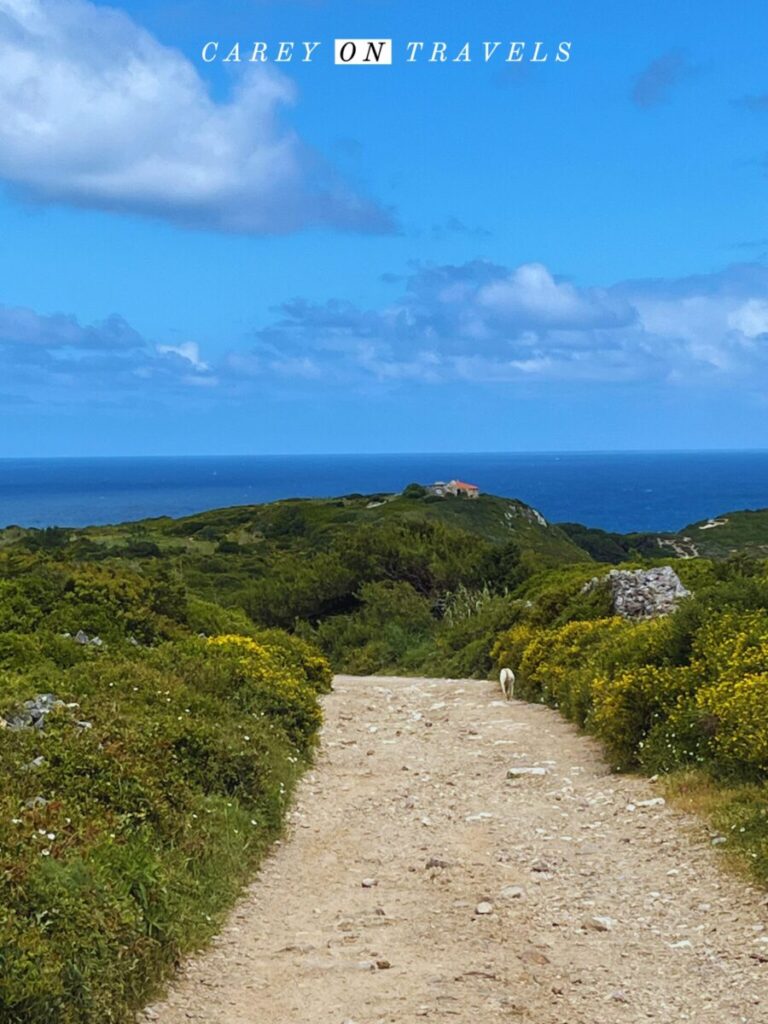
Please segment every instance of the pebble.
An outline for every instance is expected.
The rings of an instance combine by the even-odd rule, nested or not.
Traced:
[[[361,883],[362,888],[372,888],[378,885],[378,881],[373,878],[364,878]]]
[[[550,963],[549,958],[543,953],[537,949],[529,948],[520,955],[520,959],[525,963],[537,965],[545,965]]]
[[[493,913],[493,905],[489,902],[483,901],[478,903],[475,909],[475,914],[481,916],[485,915],[489,915]]]
[[[587,918],[584,922],[584,926],[591,930],[602,932],[611,931],[616,923],[615,919],[607,916],[602,916],[598,915]]]
[[[520,899],[525,897],[525,891],[523,887],[519,886],[507,886],[501,890],[501,896],[506,899]]]
[[[536,859],[531,865],[530,870],[535,873],[544,873],[549,874],[553,872],[553,867],[548,861],[541,859]]]

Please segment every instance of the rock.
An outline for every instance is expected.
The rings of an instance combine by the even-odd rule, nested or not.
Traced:
[[[83,646],[94,646],[98,648],[104,646],[103,640],[99,636],[90,637],[82,630],[78,630],[74,637],[72,639],[77,643]],[[64,636],[69,636],[69,634],[64,634]]]
[[[70,711],[79,707],[77,703],[66,703],[50,693],[44,693],[23,702],[21,709],[0,720],[3,724],[2,727],[14,731],[29,729],[44,730],[48,714],[55,710],[62,709]],[[81,721],[74,723],[80,729],[91,728],[93,723]]]
[[[616,990],[610,994],[609,998],[613,1001],[625,1004],[629,1003],[629,999],[627,995],[621,990]]]
[[[391,968],[391,964],[388,960],[384,959],[377,959],[375,963],[376,963],[376,968],[380,970],[387,970]]]
[[[587,918],[584,922],[584,927],[588,929],[600,932],[607,932],[612,930],[617,921],[609,917],[600,915]]]
[[[493,905],[487,901],[483,901],[478,903],[475,909],[475,914],[481,916],[489,915],[493,913]]]
[[[514,767],[507,770],[507,779],[513,779],[526,776],[545,776],[547,773],[547,769],[543,767]]]
[[[442,869],[447,868],[451,865],[447,862],[438,858],[432,857],[427,860],[426,865],[426,869]]]
[[[690,595],[671,565],[644,570],[612,570],[604,577],[595,577],[582,588],[582,593],[588,593],[600,587],[608,587],[614,613],[631,620],[641,620],[665,616],[674,611],[681,600]]]
[[[366,878],[362,880],[361,884],[363,888],[372,888],[378,885],[378,881],[373,878]]]
[[[521,886],[513,886],[505,886],[501,891],[501,897],[507,899],[520,899],[524,898],[526,894],[524,888]]]
[[[545,965],[550,963],[549,959],[542,951],[532,948],[524,950],[520,955],[520,959],[525,963],[533,965]]]
[[[636,806],[640,808],[663,807],[666,803],[665,798],[660,797],[650,799],[637,802]]]
[[[50,801],[39,795],[25,801],[24,806],[26,809],[33,810],[47,806]]]
[[[553,866],[547,861],[541,858],[534,861],[531,865],[530,870],[535,873],[553,873]]]

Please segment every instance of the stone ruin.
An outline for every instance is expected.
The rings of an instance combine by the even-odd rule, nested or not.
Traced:
[[[675,611],[680,601],[691,594],[670,565],[657,568],[632,570],[611,570],[606,576],[593,578],[583,589],[584,594],[602,586],[607,586],[611,593],[613,613],[628,619],[637,621],[665,616]]]

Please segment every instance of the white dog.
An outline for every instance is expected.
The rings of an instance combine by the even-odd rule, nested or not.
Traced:
[[[508,700],[513,698],[514,694],[515,675],[512,669],[508,668],[501,669],[499,679],[502,691],[506,699]]]

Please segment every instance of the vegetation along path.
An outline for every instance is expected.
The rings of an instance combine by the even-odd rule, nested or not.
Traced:
[[[768,914],[764,894],[722,873],[704,827],[663,805],[651,782],[609,774],[594,743],[542,706],[503,702],[487,682],[340,676],[326,702],[326,722],[317,767],[304,779],[291,819],[290,834],[267,862],[211,950],[186,964],[165,1001],[145,1011],[163,1024],[334,1024],[427,1021],[529,1021],[538,1024],[583,1024],[649,1021],[768,1022]]]

